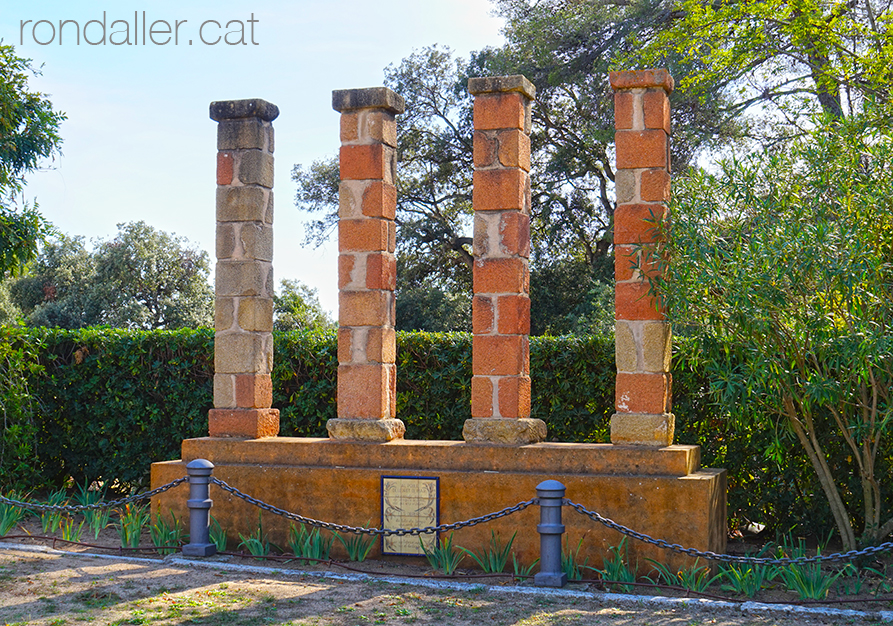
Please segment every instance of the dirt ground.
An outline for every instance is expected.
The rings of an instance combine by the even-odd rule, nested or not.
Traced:
[[[623,598],[590,591],[586,585],[569,585],[567,590],[548,592],[528,585],[455,583],[424,579],[403,579],[409,582],[396,582],[392,575],[363,580],[351,573],[322,575],[286,569],[295,565],[282,565],[280,569],[257,565],[254,560],[214,556],[210,564],[231,569],[210,569],[176,555],[165,558],[131,558],[90,556],[83,553],[67,553],[31,546],[25,552],[10,540],[0,543],[0,623],[46,625],[79,624],[271,624],[351,626],[373,624],[515,625],[590,624],[645,626],[742,626],[747,625],[808,626],[823,624],[859,624],[893,620],[893,613],[876,613],[870,618],[840,614],[818,615],[743,610],[741,605],[706,604],[693,600],[655,600]],[[380,571],[388,570],[388,564],[378,564]]]

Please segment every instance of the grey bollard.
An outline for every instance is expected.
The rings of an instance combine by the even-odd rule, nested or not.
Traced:
[[[209,489],[210,479],[214,466],[210,461],[203,459],[196,459],[186,465],[190,488],[190,497],[187,502],[190,515],[190,543],[183,546],[182,554],[186,556],[196,556],[201,557],[212,556],[216,554],[216,545],[210,541],[209,527],[210,523],[210,510],[212,502],[209,496]]]
[[[537,527],[541,539],[540,556],[540,572],[534,576],[534,585],[544,587],[563,587],[567,582],[567,574],[562,571],[562,536],[566,528],[562,523],[562,503],[566,490],[563,484],[554,480],[546,480],[538,485],[536,489],[540,507],[540,522]]]

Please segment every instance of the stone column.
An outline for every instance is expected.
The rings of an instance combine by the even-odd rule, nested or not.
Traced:
[[[210,106],[210,117],[218,122],[217,189],[216,211],[217,223],[216,238],[214,408],[209,413],[209,434],[213,437],[233,437],[256,438],[276,436],[279,431],[279,410],[271,408],[272,398],[271,374],[273,361],[273,276],[272,265],[273,243],[273,130],[271,122],[280,114],[277,106],[260,99],[213,102]]]
[[[545,440],[546,426],[542,420],[530,418],[531,382],[529,368],[530,303],[529,294],[530,212],[530,117],[535,88],[524,76],[470,78],[468,88],[474,98],[474,129],[473,152],[475,168],[473,183],[474,232],[473,305],[473,365],[471,419],[465,422],[462,435],[467,443],[525,444]]]
[[[326,422],[329,438],[374,441],[387,441],[404,437],[405,425],[396,416],[396,396],[395,291],[396,279],[395,234],[396,189],[394,185],[396,162],[396,115],[405,111],[403,98],[388,88],[377,88],[333,91],[333,108],[341,113],[341,130],[339,208],[339,309],[337,418]]]
[[[664,69],[610,73],[610,81],[615,93],[616,198],[617,206],[614,216],[615,288],[616,411],[611,420],[611,443],[656,446],[672,445],[674,436],[674,417],[671,412],[671,328],[661,304],[649,291],[649,284],[644,274],[657,271],[656,259],[648,253],[660,236],[657,225],[668,217],[666,204],[670,194],[670,109],[668,97],[673,88],[673,79]]]

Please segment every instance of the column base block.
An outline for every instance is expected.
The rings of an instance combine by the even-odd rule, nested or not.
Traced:
[[[472,418],[465,421],[463,429],[463,438],[466,443],[480,443],[514,445],[524,445],[541,442],[546,439],[547,429],[545,422],[539,419],[525,418]]]
[[[328,420],[326,426],[330,439],[375,442],[385,442],[403,438],[406,429],[404,423],[398,419],[356,419],[334,418]]]
[[[610,435],[612,444],[663,447],[673,445],[675,418],[672,413],[655,414],[635,413],[615,413],[612,417],[610,423]]]
[[[279,431],[279,410],[270,408],[259,409],[255,408],[230,408],[225,409],[210,409],[209,414],[209,436],[214,437],[262,438],[278,436]]]

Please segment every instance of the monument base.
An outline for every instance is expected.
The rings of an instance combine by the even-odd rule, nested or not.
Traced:
[[[404,477],[436,483],[439,523],[450,523],[484,515],[535,497],[535,486],[546,479],[556,479],[567,487],[567,498],[639,532],[688,547],[723,553],[726,543],[726,472],[720,469],[700,469],[700,447],[679,444],[660,448],[604,444],[542,443],[518,446],[483,445],[454,441],[395,441],[376,443],[325,439],[276,437],[264,439],[200,438],[182,442],[182,460],[153,463],[150,480],[153,488],[185,475],[185,464],[201,457],[214,463],[213,475],[247,494],[278,507],[319,520],[356,526],[377,526],[382,523],[385,479]],[[517,531],[513,547],[520,563],[528,566],[539,556],[538,507],[534,506],[498,520],[455,531],[453,542],[478,553],[489,543],[491,529],[505,542]],[[623,536],[564,506],[563,515],[568,545],[574,550],[583,537],[580,561],[599,568],[610,546],[618,546]],[[226,530],[231,541],[257,528],[259,510],[211,484],[212,514]],[[629,540],[629,562],[645,574],[651,569],[645,558],[652,558],[674,567],[691,564],[693,559],[635,541]],[[152,499],[152,514],[172,512],[179,520],[187,520],[188,485],[181,485]],[[263,526],[273,544],[287,546],[288,521],[269,513],[263,513]],[[333,545],[333,558],[347,558],[339,541]],[[377,541],[369,557],[381,557],[382,541]],[[474,566],[467,558],[464,567]]]

